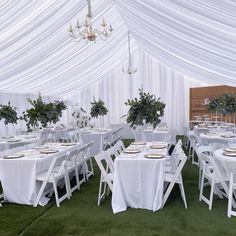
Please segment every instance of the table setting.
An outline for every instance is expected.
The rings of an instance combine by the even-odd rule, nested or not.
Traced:
[[[167,144],[163,142],[137,142],[132,144],[121,153],[114,161],[114,176],[112,200],[112,208],[114,213],[125,211],[128,207],[135,208],[141,208],[155,211],[161,208],[162,204],[164,180],[164,165],[167,152]]]
[[[61,155],[69,151],[81,146],[80,143],[71,143],[70,145],[66,145],[63,143],[48,143],[40,146],[36,146],[31,148],[18,151],[11,150],[0,159],[0,177],[2,185],[4,192],[4,200],[10,202],[29,205],[33,205],[39,189],[38,183],[36,181],[36,175],[44,171],[47,171],[52,160],[56,155]],[[40,201],[40,205],[46,205],[49,199],[43,196]]]

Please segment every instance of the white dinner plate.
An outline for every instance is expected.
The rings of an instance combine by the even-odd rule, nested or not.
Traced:
[[[162,149],[166,148],[166,145],[162,145],[157,144],[149,146],[153,149]]]
[[[226,135],[220,135],[221,137],[226,138],[235,138],[235,135],[228,135],[230,136]]]
[[[4,156],[3,159],[12,159],[21,158],[25,156],[24,154],[12,154],[10,155]]]
[[[7,142],[18,142],[22,140],[20,139],[11,139],[7,140]]]
[[[146,145],[146,142],[133,142],[132,145]]]
[[[223,152],[223,155],[232,157],[236,157],[236,152]]]
[[[163,154],[155,153],[152,153],[144,155],[145,158],[154,159],[160,159],[165,157],[165,155]]]
[[[78,143],[63,143],[60,145],[65,146],[73,146],[77,144]]]
[[[236,148],[225,148],[224,151],[227,152],[234,152],[235,153],[236,152]]]
[[[134,149],[126,149],[124,152],[124,153],[129,154],[136,154],[142,152],[140,150]]]
[[[58,150],[50,149],[43,149],[45,150],[40,150],[40,153],[45,154],[52,154],[58,152]]]

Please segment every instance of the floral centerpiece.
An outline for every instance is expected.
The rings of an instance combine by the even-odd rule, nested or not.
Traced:
[[[93,100],[91,103],[92,107],[91,106],[90,114],[92,118],[97,118],[97,120],[103,116],[105,116],[108,112],[108,110],[105,105],[104,101],[103,101],[100,99],[99,98],[97,102],[94,97]],[[101,125],[102,120],[99,121],[101,122],[97,122],[102,126],[103,126],[103,124]]]
[[[11,105],[9,101],[8,104],[9,105],[0,105],[0,120],[4,119],[4,124],[7,125],[10,123],[11,124],[17,124],[17,120],[21,118],[16,117],[18,116],[17,115],[16,107],[12,106]]]
[[[84,128],[88,127],[92,128],[93,127],[90,122],[91,122],[91,117],[83,108],[79,108],[79,109],[74,111],[72,114],[73,119],[72,124],[73,124],[79,128]]]
[[[160,101],[160,98],[156,99],[157,98],[153,95],[144,92],[143,89],[139,89],[139,98],[135,98],[131,100],[129,98],[128,101],[124,104],[130,107],[129,108],[127,116],[127,123],[129,123],[132,128],[136,128],[138,126],[142,126],[147,123],[151,124],[155,129],[158,124],[159,124],[161,120],[160,118],[164,115],[164,111],[165,105],[164,103]]]
[[[54,123],[54,124],[59,121],[61,116],[62,116],[62,111],[66,109],[66,104],[62,101],[56,101],[48,103],[46,103],[42,100],[42,96],[39,94],[37,99],[33,100],[29,98],[27,100],[32,106],[32,108],[28,109],[24,112],[23,113],[23,117],[26,122],[26,124],[28,131],[31,131],[31,128],[36,127],[38,127],[41,123],[42,127],[47,127],[49,124]]]
[[[207,106],[208,110],[214,112],[218,112],[224,115],[231,114],[235,112],[236,112],[236,95],[234,94],[226,94],[225,92],[225,94],[213,97],[214,98],[211,98]]]
[[[93,98],[93,102],[91,102],[92,107],[91,108],[90,114],[92,118],[98,118],[100,116],[105,116],[108,112],[108,110],[105,105],[104,101],[103,101],[100,99],[99,98],[97,102],[95,99],[96,98]]]

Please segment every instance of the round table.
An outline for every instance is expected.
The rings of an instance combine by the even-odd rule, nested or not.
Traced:
[[[218,142],[222,143],[227,144],[230,142],[232,142],[236,143],[236,138],[235,134],[231,134],[233,135],[230,137],[225,137],[227,136],[223,137],[223,135],[226,133],[201,133],[200,136],[200,141],[202,145],[209,145],[211,143]]]

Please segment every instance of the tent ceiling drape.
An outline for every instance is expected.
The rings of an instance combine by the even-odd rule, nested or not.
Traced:
[[[208,0],[160,0],[156,1],[150,0],[143,1],[135,0],[131,1],[127,0],[116,0],[118,8],[127,26],[130,30],[138,44],[144,49],[151,54],[174,69],[179,71],[192,77],[215,83],[234,85],[236,78],[236,71],[235,67],[236,59],[236,2],[227,0],[216,1]]]
[[[92,7],[96,22],[100,22],[103,16],[112,23],[115,29],[114,34],[106,43],[99,40],[94,44],[86,45],[82,42],[76,43],[71,40],[66,30],[71,19],[75,21],[78,15],[83,19],[87,11],[86,0],[27,0],[23,1],[13,0],[11,1],[1,1],[0,6],[0,69],[0,92],[27,93],[35,94],[39,91],[46,95],[65,96],[75,93],[82,88],[86,88],[103,78],[123,62],[127,55],[127,28],[129,28],[138,46],[168,66],[186,75],[212,83],[234,85],[236,76],[235,64],[236,60],[236,2],[228,0],[214,1],[208,0],[204,1],[198,0],[162,0],[156,1],[148,0],[144,1],[136,0],[131,1],[127,0],[92,0]],[[131,47],[135,47],[134,41]]]

